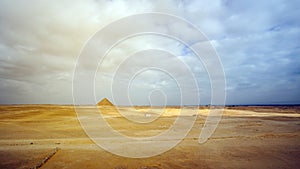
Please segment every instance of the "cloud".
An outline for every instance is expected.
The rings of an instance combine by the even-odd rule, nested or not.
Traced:
[[[300,4],[297,0],[287,1],[280,0],[270,1],[251,1],[219,0],[211,2],[194,0],[190,1],[181,0],[153,1],[123,1],[119,0],[103,1],[90,0],[84,1],[41,1],[33,0],[28,2],[9,0],[0,1],[0,103],[6,104],[13,103],[57,103],[61,104],[72,103],[72,79],[77,57],[88,39],[100,29],[120,18],[144,12],[166,12],[184,18],[196,26],[205,34],[216,49],[223,64],[226,75],[227,87],[227,104],[287,103],[300,103],[300,71],[299,47],[300,32],[299,17],[297,8]],[[175,40],[166,37],[151,35],[145,35],[130,38],[117,45],[108,55],[99,69],[96,77],[97,93],[97,99],[104,97],[112,97],[109,93],[111,79],[115,70],[125,60],[138,51],[156,49],[168,51],[185,64],[193,73],[200,87],[201,103],[206,104],[210,103],[210,83],[203,63],[187,49],[187,46]],[[173,80],[167,77],[162,77],[159,72],[154,71],[139,77],[135,84],[141,91],[134,91],[132,96],[138,104],[149,103],[147,92],[154,86],[164,89],[167,95],[171,97],[170,104],[178,104],[178,90]],[[167,22],[156,27],[166,32],[177,32],[187,41],[188,45],[194,45],[201,42],[192,32],[186,29],[182,33],[183,25]],[[150,63],[154,60],[150,58],[142,60],[137,59],[122,70],[123,78],[131,72],[137,71],[138,65],[145,63]],[[160,63],[176,74],[184,81],[189,81],[188,77],[180,73],[185,72],[171,62],[162,60]],[[98,59],[96,54],[95,59],[87,60],[81,64],[86,72],[93,72],[90,65]],[[118,31],[107,34],[102,40],[103,45],[110,39],[117,36],[119,32]],[[124,29],[134,29],[134,25],[124,25]],[[191,88],[188,92],[198,92]]]

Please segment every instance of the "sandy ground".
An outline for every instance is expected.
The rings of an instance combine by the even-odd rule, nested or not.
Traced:
[[[210,139],[204,144],[198,144],[198,138],[208,113],[207,109],[202,107],[198,112],[198,117],[192,129],[185,139],[172,149],[155,157],[140,159],[120,157],[107,152],[96,145],[89,139],[81,127],[78,120],[75,112],[72,106],[38,105],[16,105],[12,106],[0,106],[0,168],[73,168],[136,169],[218,168],[300,168],[300,107],[227,107],[219,124],[217,129]],[[174,107],[166,110],[161,117],[150,124],[134,124],[130,123],[125,119],[111,113],[106,119],[115,129],[128,136],[150,136],[158,134],[171,126],[178,115],[178,108]],[[147,112],[147,108],[143,107],[138,107],[139,111],[143,112]],[[121,108],[130,112],[132,108]]]

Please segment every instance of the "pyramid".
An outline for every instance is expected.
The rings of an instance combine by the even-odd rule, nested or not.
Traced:
[[[115,106],[106,98],[102,99],[99,103],[98,101],[97,106]]]
[[[107,117],[118,116],[119,114],[119,113],[116,107],[106,98],[102,99],[99,103],[98,101],[97,106],[102,114],[103,115]]]

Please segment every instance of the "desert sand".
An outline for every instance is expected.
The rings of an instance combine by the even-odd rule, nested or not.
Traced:
[[[300,168],[300,107],[290,106],[264,106],[226,107],[221,120],[215,132],[205,144],[198,144],[198,138],[208,113],[208,107],[199,107],[197,119],[192,129],[182,142],[172,149],[154,157],[140,159],[120,157],[104,150],[91,141],[80,125],[75,112],[73,106],[51,105],[9,105],[0,107],[0,168],[57,168],[74,169],[78,168],[117,169],[149,169],[216,168],[292,168]],[[124,135],[139,137],[155,135],[170,127],[178,114],[178,107],[168,107],[159,119],[149,124],[133,124],[124,118],[113,113],[109,115],[110,109],[107,105],[100,108],[107,111],[107,122]],[[147,112],[148,107],[135,107],[142,112]],[[131,111],[134,107],[121,107],[125,110]]]

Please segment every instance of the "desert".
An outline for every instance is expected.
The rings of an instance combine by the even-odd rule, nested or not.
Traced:
[[[298,168],[300,164],[300,106],[245,106],[225,107],[221,120],[216,130],[206,143],[198,144],[198,138],[208,113],[209,107],[205,106],[199,107],[197,118],[190,132],[177,146],[166,152],[150,158],[129,158],[118,156],[104,150],[98,146],[86,135],[79,122],[73,105],[1,105],[0,110],[0,168],[92,168],[115,169],[159,169],[196,168]],[[120,115],[110,114],[105,118],[114,129],[121,132],[125,135],[137,137],[155,135],[170,127],[177,116],[179,107],[156,108],[163,109],[167,113],[162,115],[155,122],[144,124],[133,124]],[[145,106],[135,108],[145,112],[149,108]],[[109,110],[108,106],[99,107],[103,110]],[[130,111],[134,107],[121,107]],[[81,107],[88,109],[87,105]]]
[[[300,169],[300,15],[296,13],[300,8],[300,0],[238,1],[234,0],[134,0],[81,0],[77,1],[63,0],[0,0],[0,169],[254,169]]]

